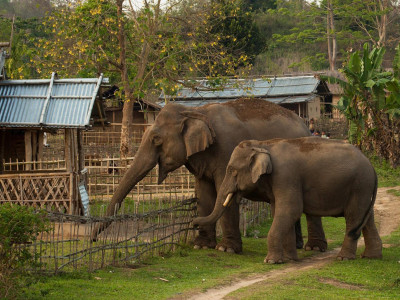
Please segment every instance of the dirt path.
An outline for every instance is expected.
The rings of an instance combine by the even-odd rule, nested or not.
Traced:
[[[261,281],[274,279],[277,280],[285,277],[285,275],[302,272],[312,269],[320,268],[333,261],[341,248],[338,248],[327,252],[318,254],[311,257],[303,259],[298,262],[289,263],[285,268],[271,271],[267,273],[254,276],[238,281],[231,285],[210,289],[204,293],[195,295],[188,299],[192,300],[212,300],[222,299],[230,293],[241,288],[252,285]],[[400,197],[396,197],[393,193],[388,193],[388,190],[394,189],[400,192],[400,187],[393,188],[379,188],[375,205],[375,216],[379,231],[381,236],[388,235],[400,226]],[[359,245],[363,243],[362,239],[359,240]],[[390,245],[383,245],[387,247]]]

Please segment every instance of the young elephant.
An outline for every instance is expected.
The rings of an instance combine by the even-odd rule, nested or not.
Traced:
[[[294,225],[303,212],[315,216],[321,216],[346,217],[346,231],[342,248],[338,256],[339,260],[354,259],[356,255],[357,241],[362,231],[365,241],[365,250],[361,257],[376,258],[382,258],[382,243],[375,226],[373,210],[377,189],[377,179],[375,171],[366,157],[354,146],[340,142],[312,137],[293,139],[278,139],[266,141],[245,141],[240,143],[233,152],[226,170],[226,174],[218,193],[217,201],[213,212],[208,217],[199,217],[194,220],[194,225],[202,225],[215,222],[222,214],[234,195],[238,194],[245,197],[251,195],[253,200],[257,195],[259,200],[270,202],[274,217],[272,225],[268,235],[268,254],[264,262],[271,263],[282,263],[284,258],[297,259],[297,254],[295,246]]]

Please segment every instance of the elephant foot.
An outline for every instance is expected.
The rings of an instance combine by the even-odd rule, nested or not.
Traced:
[[[365,249],[365,251],[361,254],[361,258],[376,259],[382,259],[382,249],[378,249],[372,250]]]
[[[337,260],[340,261],[344,261],[353,260],[356,258],[354,257],[347,257],[337,256]]]
[[[286,253],[285,251],[284,255],[286,260],[294,261],[298,261],[298,259],[297,250],[296,252]]]
[[[240,254],[238,253],[242,253],[242,242],[240,241],[236,241],[224,239],[220,242],[219,242],[215,248],[216,249],[223,252],[235,253]]]
[[[198,245],[194,245],[194,247],[193,248],[197,250],[200,249],[210,249],[210,247],[206,246],[202,246],[202,247]]]
[[[194,249],[214,249],[216,246],[216,242],[217,241],[213,240],[203,237],[199,236],[195,238],[194,245]]]
[[[303,240],[296,240],[296,249],[303,249],[304,244]]]
[[[283,258],[274,257],[270,257],[268,254],[267,257],[264,259],[264,263],[273,264],[280,264],[284,263],[284,262]]]
[[[351,254],[343,253],[341,250],[337,256],[337,260],[339,261],[354,260],[356,258],[355,254]]]
[[[308,240],[305,246],[305,250],[308,251],[312,251],[312,250],[316,251],[325,252],[327,249],[327,243],[325,240],[321,240],[313,239],[312,240]]]

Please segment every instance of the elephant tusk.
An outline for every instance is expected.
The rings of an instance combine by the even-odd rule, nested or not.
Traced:
[[[224,203],[223,204],[224,207],[226,207],[229,203],[232,198],[233,194],[234,193],[230,193],[230,195],[229,193]]]

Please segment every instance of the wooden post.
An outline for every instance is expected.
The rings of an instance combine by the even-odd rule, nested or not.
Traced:
[[[44,133],[45,132],[41,131],[39,132],[38,133],[38,146],[37,159],[38,161],[42,161],[43,159],[43,155],[44,139]]]
[[[85,167],[84,155],[83,144],[83,136],[82,131],[83,130],[79,129],[77,131],[77,141],[78,159],[78,170],[80,171],[84,169]]]
[[[37,160],[38,148],[38,130],[37,132],[36,130],[31,132],[32,151],[32,161],[33,161],[32,165],[32,169],[37,169],[37,167],[36,163],[38,159]]]
[[[5,130],[1,130],[0,133],[0,174],[2,174],[4,169],[4,167],[3,162],[5,158],[4,157],[5,141],[5,137],[6,133]]]
[[[65,129],[65,133],[64,138],[65,139],[64,144],[65,150],[64,148],[65,154],[65,163],[67,172],[73,172],[72,154],[71,144],[71,129]]]
[[[31,131],[27,130],[26,132],[25,130],[25,161],[28,163],[28,162],[32,162],[32,136]],[[31,165],[29,164],[25,165],[26,170],[31,170]]]
[[[72,139],[73,158],[74,166],[74,171],[75,173],[79,173],[81,169],[80,168],[78,144],[79,144],[78,140],[79,138],[78,133],[78,129],[72,129],[72,135],[71,133]]]

